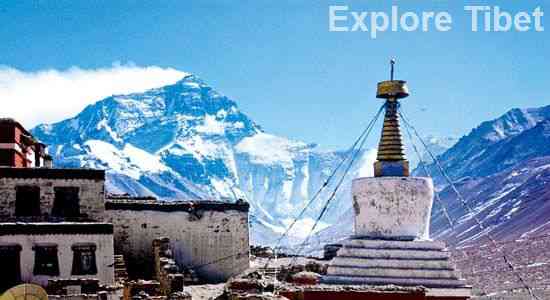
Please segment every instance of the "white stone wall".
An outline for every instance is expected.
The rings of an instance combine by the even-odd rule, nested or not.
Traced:
[[[104,216],[104,180],[80,179],[56,179],[34,178],[0,178],[0,217],[15,217],[16,186],[36,186],[40,187],[41,201],[41,215],[44,216],[50,215],[54,204],[55,194],[54,187],[79,187],[80,209],[80,214],[85,214],[92,219],[98,221],[102,221]]]
[[[21,278],[23,282],[27,282],[39,284],[43,286],[47,285],[48,279],[61,278],[98,278],[102,284],[114,284],[114,253],[113,236],[109,234],[57,234],[35,235],[17,235],[8,235],[0,236],[0,244],[19,244],[22,248],[20,255]],[[73,258],[73,253],[71,246],[78,243],[94,243],[97,247],[95,254],[98,273],[95,275],[85,275],[79,276],[71,275]],[[35,244],[56,244],[58,250],[59,272],[59,276],[33,275],[35,253],[32,249]]]
[[[151,278],[153,270],[153,261],[152,242],[156,237],[169,237],[176,262],[179,266],[191,265],[195,266],[208,264],[196,270],[201,277],[212,282],[224,281],[231,276],[240,273],[249,267],[249,241],[248,212],[234,210],[218,211],[209,210],[199,211],[202,217],[198,219],[189,213],[182,211],[165,212],[148,210],[111,210],[106,210],[107,221],[114,223],[115,251],[125,256],[130,274]]]
[[[355,213],[355,235],[359,237],[388,238],[408,238],[424,240],[429,239],[429,226],[434,193],[433,184],[431,178],[413,177],[372,177],[355,179],[352,184],[353,202]]]

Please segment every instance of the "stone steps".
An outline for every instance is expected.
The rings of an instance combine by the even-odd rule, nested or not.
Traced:
[[[461,279],[445,279],[423,278],[403,278],[381,277],[350,276],[326,275],[321,278],[321,283],[331,284],[354,285],[371,285],[375,286],[382,285],[414,286],[422,286],[430,288],[451,288],[466,287],[466,282]]]
[[[354,239],[348,240],[344,243],[343,247],[354,248],[379,249],[390,249],[413,250],[429,250],[442,251],[446,249],[445,243],[437,241],[411,241],[375,240],[362,239]]]
[[[328,274],[339,276],[354,276],[377,277],[406,278],[426,278],[449,279],[457,279],[461,276],[459,273],[453,270],[445,269],[428,269],[406,268],[380,268],[372,267],[374,268],[354,267],[330,266],[328,270]]]
[[[125,262],[123,255],[114,255],[114,267],[115,281],[118,282],[123,282],[128,280],[128,275]]]
[[[272,278],[275,278],[276,276],[280,271],[280,269],[275,267],[269,267],[267,268],[261,268],[261,272],[262,272],[264,276]]]
[[[350,257],[344,257],[343,256],[334,258],[331,265],[336,266],[347,267],[370,268],[405,268],[428,269],[452,269],[453,267],[452,263],[448,260],[442,260],[396,259],[369,259]]]
[[[344,242],[342,247],[328,267],[327,274],[321,281],[328,284],[390,285],[405,286],[424,286],[428,288],[448,288],[463,287],[467,284],[460,278],[460,274],[450,260],[450,252],[448,252],[444,243],[431,241],[407,241],[385,240],[371,240],[356,238]]]
[[[428,250],[413,250],[391,249],[379,249],[357,248],[344,247],[338,251],[338,257],[352,257],[368,259],[401,259],[406,260],[415,259],[422,260],[420,259],[431,260],[446,260],[450,258],[450,253],[446,251]]]

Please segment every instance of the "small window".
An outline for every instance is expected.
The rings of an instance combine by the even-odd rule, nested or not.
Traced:
[[[58,217],[80,217],[79,188],[77,187],[55,187],[54,190],[55,194],[54,205],[52,211],[52,215]]]
[[[59,271],[58,252],[57,245],[49,244],[47,245],[36,245],[32,248],[35,252],[35,256],[34,269],[33,271],[34,275],[40,275],[59,276]]]
[[[72,246],[73,254],[72,275],[93,275],[97,274],[97,269],[95,253],[96,249],[96,244],[76,244]]]
[[[15,212],[16,216],[40,216],[40,188],[36,186],[17,186],[16,189],[16,195]]]

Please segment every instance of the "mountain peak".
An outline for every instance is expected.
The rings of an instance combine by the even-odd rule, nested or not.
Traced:
[[[187,74],[181,79],[179,80],[174,84],[178,85],[185,84],[191,82],[201,85],[202,85],[206,86],[206,82],[199,77],[199,76],[192,74]]]
[[[455,145],[438,157],[449,174],[456,180],[466,176],[485,176],[509,166],[527,152],[532,157],[538,155],[531,150],[539,148],[535,147],[524,153],[513,149],[518,144],[528,145],[532,143],[524,140],[528,136],[540,135],[537,130],[530,130],[539,126],[541,122],[547,123],[550,118],[550,105],[538,108],[518,109],[512,109],[496,119],[482,123],[468,134],[460,139]],[[430,168],[433,174],[438,174],[436,167],[433,164]],[[444,182],[440,176],[434,175],[436,182]]]
[[[282,232],[287,223],[311,196],[327,179],[331,171],[344,156],[345,152],[318,153],[312,145],[263,132],[260,126],[239,109],[235,101],[218,92],[197,76],[190,74],[173,84],[138,93],[111,96],[88,106],[74,117],[51,125],[41,125],[31,130],[35,136],[48,145],[57,167],[87,167],[107,170],[107,190],[116,193],[127,193],[133,195],[153,195],[163,199],[208,198],[231,199],[240,198],[249,199],[257,225],[263,228],[254,232],[267,232],[263,238],[274,239],[273,231]],[[332,221],[350,206],[350,202],[336,200],[338,207],[333,216],[326,216]],[[303,221],[307,223],[317,214],[321,207],[313,207]],[[347,200],[347,192],[342,192],[338,199]],[[344,188],[349,191],[351,182],[347,181]],[[359,164],[352,172],[362,168]]]

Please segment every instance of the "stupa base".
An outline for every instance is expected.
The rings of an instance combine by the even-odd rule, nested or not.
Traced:
[[[343,243],[343,247],[339,251],[328,267],[327,274],[321,278],[321,283],[326,284],[383,286],[390,285],[411,287],[416,286],[422,286],[428,288],[430,293],[440,293],[447,294],[451,297],[470,297],[471,289],[466,283],[450,260],[450,253],[443,242],[429,241],[400,241],[353,238]]]

